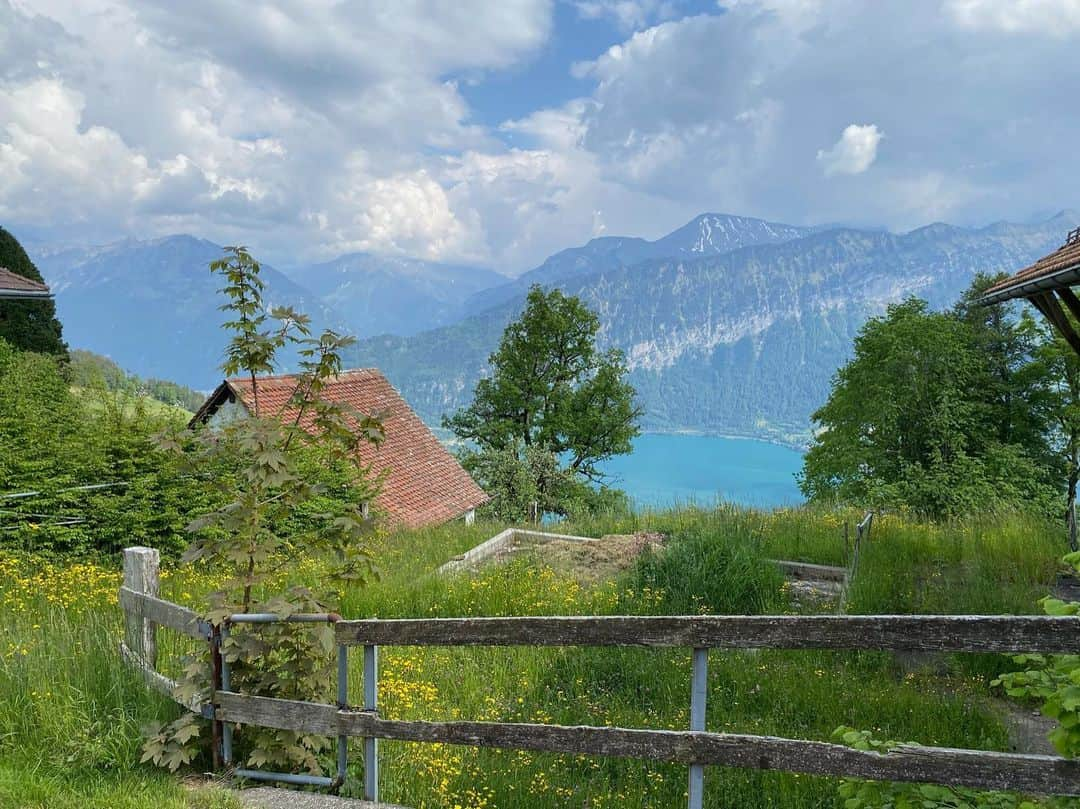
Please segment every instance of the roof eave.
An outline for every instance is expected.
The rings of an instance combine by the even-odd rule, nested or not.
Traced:
[[[46,300],[50,299],[54,296],[50,291],[4,289],[0,288],[0,300]]]
[[[1054,289],[1080,284],[1080,263],[1048,275],[1018,282],[984,295],[977,300],[978,304],[986,306],[1001,303],[1018,298],[1025,298]]]

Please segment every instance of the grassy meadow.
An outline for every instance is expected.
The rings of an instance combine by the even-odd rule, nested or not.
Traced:
[[[395,617],[556,614],[767,614],[793,611],[788,589],[769,557],[842,565],[850,557],[842,526],[852,529],[860,514],[796,509],[768,513],[721,507],[681,509],[562,525],[557,530],[586,536],[656,530],[669,538],[663,550],[647,552],[622,570],[586,571],[565,560],[549,565],[541,549],[471,572],[439,577],[434,569],[504,527],[460,524],[378,538],[376,550],[381,579],[344,595],[342,613],[348,617]],[[148,692],[119,661],[118,559],[51,565],[26,556],[0,555],[0,807],[163,809],[235,807],[235,799],[206,781],[193,785],[203,763],[181,779],[139,764],[142,726],[177,711],[169,701]],[[1011,747],[1002,702],[988,681],[1011,665],[1005,657],[951,658],[920,668],[901,664],[886,652],[711,652],[707,728],[826,740],[840,724],[873,731],[877,738],[997,750]],[[688,727],[690,650],[383,648],[380,663],[380,711],[388,718],[509,720],[677,729]],[[1061,528],[1019,516],[1001,515],[931,526],[888,515],[878,520],[862,549],[847,611],[862,613],[1035,613],[1057,574],[1064,546]],[[386,742],[382,744],[382,798],[411,807],[660,807],[678,806],[685,800],[687,768],[634,761]],[[842,805],[832,779],[711,767],[705,774],[707,807],[829,807]],[[218,577],[213,570],[165,566],[163,596],[197,608]],[[289,583],[320,581],[322,560],[300,556],[289,567]],[[174,664],[186,642],[163,630],[158,634],[165,669]],[[362,779],[361,745],[351,750],[350,781],[343,794],[358,795]],[[351,701],[361,702],[361,653],[352,654]]]

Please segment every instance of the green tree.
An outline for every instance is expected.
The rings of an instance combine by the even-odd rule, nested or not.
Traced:
[[[298,612],[331,612],[345,585],[362,583],[373,571],[367,543],[373,525],[365,508],[379,487],[357,454],[360,444],[382,440],[382,426],[375,418],[323,397],[324,386],[341,371],[341,353],[353,340],[328,330],[318,337],[310,335],[307,318],[285,307],[265,309],[259,263],[242,247],[228,247],[223,258],[210,264],[211,271],[224,277],[226,328],[232,332],[222,370],[229,376],[241,374],[252,380],[253,412],[220,428],[173,434],[164,443],[186,462],[192,485],[212,491],[219,505],[196,518],[189,527],[194,538],[183,559],[224,568],[230,575],[221,589],[211,594],[205,612],[214,627],[227,626],[229,615],[256,611],[286,616]],[[233,687],[246,692],[289,699],[327,700],[332,680],[333,631],[330,625],[276,623],[264,628],[234,625],[221,647],[231,666]],[[320,757],[327,740],[306,733],[250,727],[236,740],[248,766],[321,772]],[[195,714],[188,714],[151,732],[143,758],[175,770],[195,757],[204,724]],[[325,553],[335,562],[320,593],[298,586],[279,593],[266,582],[289,565],[297,549]],[[287,402],[275,410],[259,398],[258,375],[274,371],[278,354],[286,347],[295,347],[301,359],[295,389]],[[176,692],[181,698],[207,697],[213,686],[205,654],[192,660]],[[337,475],[333,485],[327,485],[327,470]]]
[[[1007,276],[978,274],[952,311],[968,329],[968,340],[976,357],[972,390],[985,429],[980,435],[990,441],[1023,445],[1033,457],[1046,462],[1051,454],[1046,437],[1048,425],[1046,411],[1033,400],[1039,397],[1040,369],[1031,367],[1032,354],[1045,340],[1044,334],[1033,328],[1034,323],[1027,309],[1016,303],[991,306],[982,305],[979,300],[988,288]]]
[[[1040,411],[1048,429],[1049,444],[1056,455],[1055,473],[1063,475],[1066,482],[1066,517],[1076,501],[1078,482],[1080,478],[1080,357],[1046,320],[1026,317],[1023,326],[1033,336],[1035,345],[1030,364],[1022,372],[1034,392],[1030,399],[1032,407]]]
[[[532,477],[538,500],[553,512],[563,512],[568,492],[566,481],[595,482],[603,478],[598,465],[612,456],[630,452],[632,439],[639,433],[637,422],[642,411],[634,404],[634,388],[627,382],[624,356],[617,350],[599,351],[595,346],[600,320],[578,298],[532,286],[522,316],[506,328],[498,350],[489,357],[491,376],[477,382],[472,403],[443,421],[443,425],[473,446],[462,458],[473,470],[508,470],[507,461],[516,457],[520,469],[513,474],[480,474],[482,482],[497,490],[501,480],[519,479],[522,468]],[[537,449],[562,462],[566,475],[541,474]],[[507,491],[507,502],[518,496]]]
[[[31,497],[9,497],[0,503],[0,545],[49,554],[81,555],[117,552],[124,544],[149,544],[175,556],[186,544],[183,528],[196,513],[209,507],[198,491],[181,478],[176,463],[158,449],[154,436],[177,421],[177,414],[161,408],[149,409],[143,396],[98,388],[84,389],[76,397],[69,388],[66,367],[58,357],[16,350],[0,338],[0,495],[39,492]],[[79,489],[103,484],[105,488]]]
[[[68,349],[62,338],[61,324],[56,317],[55,303],[51,300],[0,300],[0,336],[17,349],[53,355],[66,359]],[[0,226],[0,266],[16,274],[35,281],[44,282],[43,278],[20,244],[10,232]]]
[[[101,390],[139,397],[146,396],[156,401],[192,412],[198,409],[205,400],[205,394],[171,381],[153,378],[143,378],[125,371],[111,359],[87,350],[75,349],[70,352],[70,361],[67,371],[67,376],[74,387],[82,389]]]
[[[929,516],[940,517],[1003,504],[1048,507],[1054,496],[1039,416],[1032,412],[1030,389],[1018,383],[1026,355],[1021,337],[1010,334],[1016,323],[977,321],[976,313],[963,305],[953,312],[931,312],[924,301],[912,299],[889,308],[885,316],[869,320],[856,338],[853,359],[837,372],[828,401],[812,416],[820,429],[805,459],[800,486],[809,499],[855,503],[904,506]]]

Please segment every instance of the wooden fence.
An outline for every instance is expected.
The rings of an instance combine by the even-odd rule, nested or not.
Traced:
[[[378,801],[378,739],[631,758],[689,765],[689,807],[696,809],[702,805],[703,767],[713,765],[878,780],[917,782],[1042,794],[1080,795],[1080,761],[1048,756],[904,745],[880,755],[826,742],[705,731],[708,650],[715,649],[842,649],[1000,653],[1075,653],[1080,647],[1080,618],[1049,616],[815,616],[668,616],[540,617],[340,620],[335,616],[301,616],[298,620],[332,620],[339,649],[339,704],[288,701],[242,694],[221,686],[207,705],[186,706],[226,726],[246,724],[338,737],[339,779],[323,779],[323,786],[339,786],[344,773],[348,737],[365,738],[365,798]],[[381,718],[377,703],[379,646],[593,646],[684,647],[692,650],[690,729],[683,731],[469,721],[431,722]],[[194,612],[156,597],[156,555],[144,548],[125,551],[125,580],[120,596],[126,623],[125,654],[140,666],[151,684],[171,694],[171,683],[153,669],[154,627],[161,626],[211,642],[215,633]],[[346,705],[347,651],[364,646],[364,707]],[[276,616],[233,616],[233,621],[266,622]],[[276,778],[279,774],[255,773],[255,777]]]

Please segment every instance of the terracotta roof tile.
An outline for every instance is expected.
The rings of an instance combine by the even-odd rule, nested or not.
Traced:
[[[412,528],[441,523],[460,516],[486,502],[489,498],[409,406],[400,394],[376,368],[345,371],[327,385],[323,394],[327,399],[345,403],[365,414],[382,416],[386,438],[378,448],[368,444],[361,445],[360,456],[377,473],[386,472],[386,478],[376,504],[387,513],[393,522]],[[281,412],[287,417],[286,406],[297,384],[296,376],[284,375],[257,378],[260,408],[267,412]],[[226,381],[213,398],[226,387],[251,410],[254,402],[250,379],[235,378]],[[198,414],[204,419],[213,411],[204,406]]]
[[[5,268],[0,267],[0,289],[7,290],[12,290],[20,292],[35,292],[48,293],[48,287],[42,283],[17,274]]]

